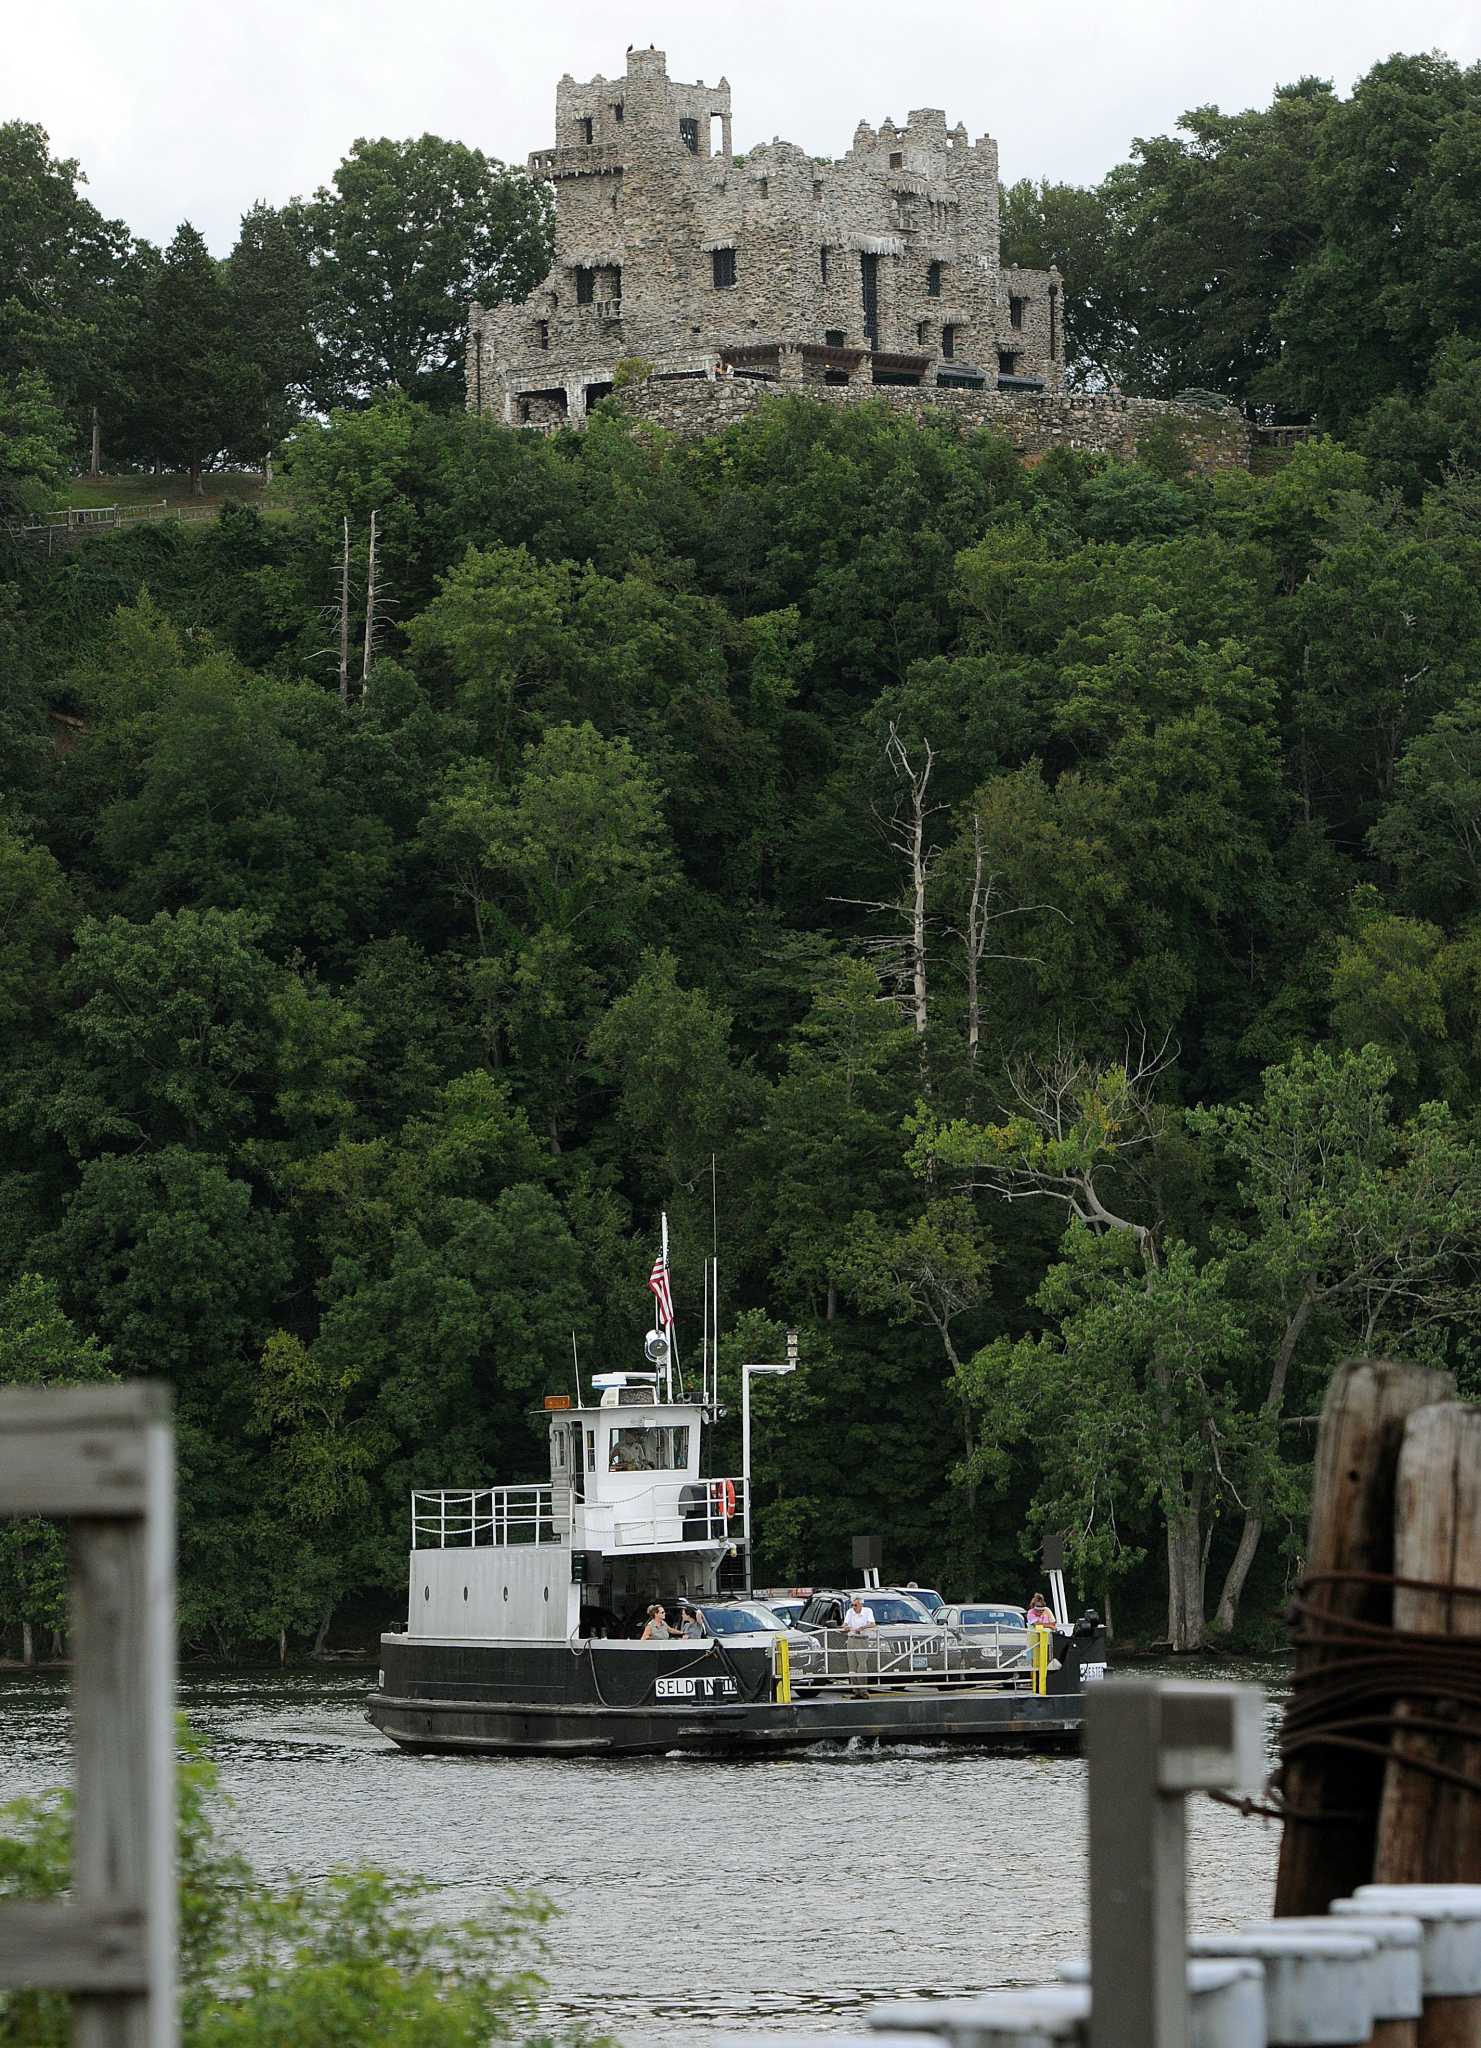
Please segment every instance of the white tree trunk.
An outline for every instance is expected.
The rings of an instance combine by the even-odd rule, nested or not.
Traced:
[[[342,706],[348,709],[349,699],[349,599],[350,577],[350,532],[348,515],[343,518],[343,543],[339,608],[339,690]]]

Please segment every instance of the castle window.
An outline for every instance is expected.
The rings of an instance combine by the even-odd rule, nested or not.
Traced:
[[[896,151],[890,153],[888,161],[890,169],[899,169],[903,168],[903,152]]]
[[[872,350],[878,344],[878,283],[879,257],[876,253],[866,252],[860,256],[861,290],[864,334]]]
[[[712,273],[714,287],[718,289],[735,286],[737,274],[735,249],[731,247],[712,250]]]
[[[940,261],[933,261],[928,264],[927,271],[927,296],[936,297],[941,296],[942,272],[942,265]]]
[[[593,142],[594,126],[593,117],[582,117],[579,123],[583,143],[589,144]]]
[[[952,358],[955,353],[955,346],[956,330],[953,324],[944,324],[941,331],[941,353],[944,358]]]
[[[1010,327],[1016,330],[1021,329],[1023,324],[1023,315],[1025,302],[1023,298],[1018,296],[1011,296],[1009,302]]]
[[[612,109],[615,122],[620,125],[624,122],[624,103],[619,102],[614,104]]]
[[[929,345],[930,333],[930,325],[928,321],[922,320],[917,323],[916,332],[917,347],[924,347]]]
[[[828,248],[824,244],[820,249],[820,275],[821,281],[825,286],[828,282],[829,270]]]
[[[825,345],[831,347],[845,347],[845,335],[844,330],[830,329],[825,331],[824,338]]]
[[[681,118],[679,122],[679,134],[684,146],[692,153],[699,154],[699,131],[697,118]]]
[[[550,343],[550,326],[548,320],[541,319],[537,324],[538,343],[541,350],[548,350]]]
[[[998,355],[998,371],[1000,375],[1012,376],[1016,374],[1018,357],[1015,352],[999,350]]]
[[[622,269],[619,264],[611,267],[610,276],[611,281],[609,295],[611,300],[620,304],[622,296]]]
[[[576,300],[578,305],[592,304],[595,294],[595,269],[587,266],[576,266],[575,270]]]
[[[758,191],[758,196],[763,199],[767,197],[769,188],[768,179],[763,176],[757,181]]]

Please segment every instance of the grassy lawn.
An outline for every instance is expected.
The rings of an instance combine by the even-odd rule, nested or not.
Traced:
[[[162,499],[172,505],[200,504],[203,500],[192,498],[189,474],[144,474],[104,475],[95,480],[83,476],[70,480],[63,501],[68,507],[91,508],[159,503]],[[203,478],[205,501],[218,503],[229,497],[248,504],[258,504],[265,495],[260,472],[236,473],[206,472]]]

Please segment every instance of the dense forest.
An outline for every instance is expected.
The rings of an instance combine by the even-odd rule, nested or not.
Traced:
[[[473,270],[519,275],[544,202],[495,165],[463,166],[507,193],[500,249],[448,254],[445,281],[376,338],[329,318],[355,237],[327,220],[353,178],[300,209],[310,376],[258,366],[251,434],[152,446],[134,371],[99,398],[78,367],[132,320],[86,200],[36,128],[0,130],[1,238],[42,189],[56,221],[49,290],[0,258],[0,377],[12,417],[0,490],[41,502],[105,405],[138,457],[218,463],[278,451],[266,504],[0,558],[0,1010],[7,1050],[0,1171],[0,1382],[148,1373],[173,1383],[180,1427],[183,1629],[194,1647],[313,1639],[336,1611],[396,1617],[410,1488],[535,1476],[540,1395],[635,1354],[660,1209],[669,1212],[681,1343],[695,1346],[702,1260],[719,1243],[725,1383],[799,1329],[803,1368],[756,1400],[758,1577],[807,1582],[847,1571],[851,1534],[879,1531],[892,1570],[965,1593],[1022,1595],[1039,1535],[1068,1532],[1073,1585],[1145,1638],[1258,1640],[1280,1602],[1301,1525],[1313,1414],[1334,1360],[1358,1348],[1436,1359],[1474,1386],[1481,1220],[1481,481],[1473,474],[1481,193],[1451,162],[1481,121],[1478,74],[1408,57],[1380,66],[1346,101],[1304,84],[1258,115],[1196,114],[1091,193],[1016,188],[1009,231],[1070,271],[1082,375],[1288,406],[1330,427],[1269,473],[1191,477],[1176,434],[1148,434],[1135,464],[1057,454],[1028,469],[992,437],[780,399],[711,442],[680,444],[602,405],[584,435],[511,434],[456,409],[453,301]],[[0,1531],[0,1614],[13,1639],[59,1622],[60,1551],[45,1529]],[[1079,209],[1114,221],[1124,297],[1069,249]],[[352,659],[338,652],[347,532]],[[235,292],[239,253],[195,270]]]

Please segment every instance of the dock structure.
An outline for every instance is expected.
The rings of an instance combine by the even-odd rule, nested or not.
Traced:
[[[71,1995],[78,2048],[175,2048],[178,2039],[175,1838],[175,1543],[173,1435],[169,1389],[140,1383],[54,1389],[22,1387],[0,1390],[0,1515],[52,1515],[70,1520],[74,1820],[72,1896],[67,1900],[0,1904],[0,1987],[64,1991]]]

